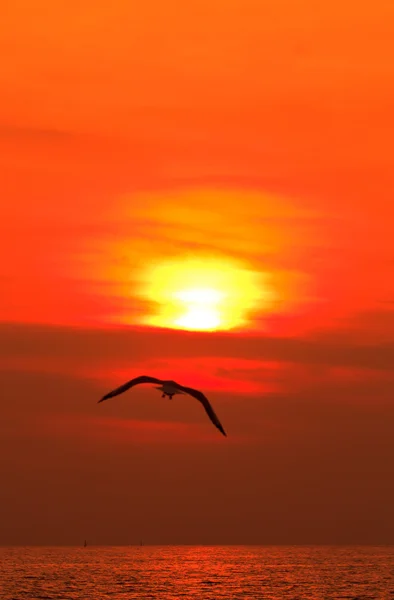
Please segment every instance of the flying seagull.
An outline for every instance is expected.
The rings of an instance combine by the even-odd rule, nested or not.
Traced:
[[[155,387],[161,391],[162,391],[162,398],[169,397],[170,400],[175,394],[188,394],[200,401],[213,424],[218,428],[221,433],[225,436],[227,435],[213,409],[205,395],[198,390],[180,385],[174,381],[168,380],[163,380],[148,376],[139,376],[129,381],[117,388],[113,390],[101,398],[98,403],[118,395],[139,384],[147,383],[160,384],[162,385]]]

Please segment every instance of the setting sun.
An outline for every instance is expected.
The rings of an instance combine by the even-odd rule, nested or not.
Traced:
[[[143,319],[144,323],[154,326],[203,331],[232,329],[245,324],[248,320],[248,312],[263,305],[267,307],[272,299],[273,293],[264,280],[263,274],[244,268],[239,262],[228,259],[187,259],[170,261],[154,267],[145,275],[141,295],[157,304],[157,310],[155,314],[147,316]]]

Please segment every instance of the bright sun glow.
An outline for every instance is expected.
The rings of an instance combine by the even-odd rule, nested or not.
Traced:
[[[263,274],[248,270],[235,261],[220,259],[186,259],[171,261],[154,267],[144,275],[141,295],[151,301],[157,302],[157,312],[144,318],[144,322],[154,326],[193,330],[226,330],[245,325],[248,320],[248,313],[253,310],[269,307],[273,297],[273,293],[265,282]]]

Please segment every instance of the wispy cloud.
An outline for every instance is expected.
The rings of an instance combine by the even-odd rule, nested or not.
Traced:
[[[149,360],[162,357],[164,347],[169,358],[222,357],[268,361],[281,361],[304,364],[358,367],[387,370],[392,368],[394,353],[394,344],[390,342],[374,343],[354,341],[346,329],[335,332],[301,338],[280,338],[261,335],[240,335],[217,333],[213,334],[198,332],[193,333],[125,327],[98,329],[78,327],[60,327],[14,324],[1,324],[1,333],[3,342],[1,351],[4,356],[18,355],[22,360],[32,354],[55,357],[61,360],[71,356],[76,360],[84,359],[87,365],[94,365],[99,360],[115,364],[120,361]]]
[[[0,123],[0,139],[6,140],[25,141],[34,141],[39,142],[46,141],[52,144],[58,142],[60,142],[78,137],[74,132],[55,128],[44,128],[29,126],[25,126],[17,124]]]

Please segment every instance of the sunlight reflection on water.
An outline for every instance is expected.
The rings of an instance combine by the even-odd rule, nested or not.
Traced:
[[[394,547],[321,547],[225,546],[195,547],[190,546],[92,547],[87,548],[53,547],[0,548],[0,600],[84,600],[110,597],[114,599],[146,599],[169,600],[195,598],[210,600],[221,598],[235,599],[278,600],[284,599],[305,600],[351,599],[356,600],[378,599],[383,600],[394,599]]]

